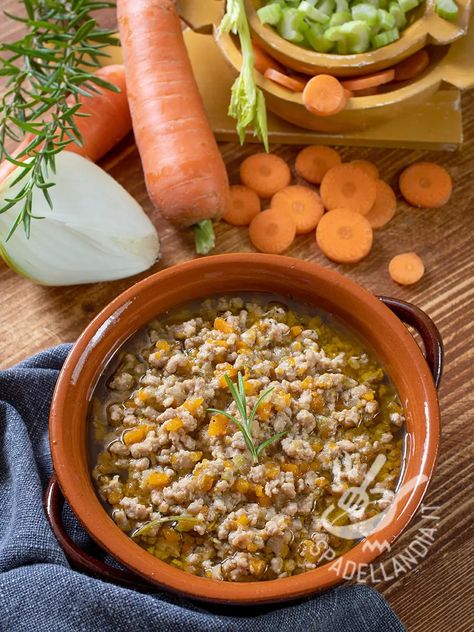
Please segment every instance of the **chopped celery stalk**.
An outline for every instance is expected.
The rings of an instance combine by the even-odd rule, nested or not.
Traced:
[[[282,16],[282,4],[273,3],[263,6],[256,12],[262,24],[268,24],[274,26],[278,24]]]
[[[389,12],[395,20],[395,25],[399,30],[403,29],[406,25],[407,21],[404,13],[397,2],[390,2],[389,8]]]
[[[329,21],[329,16],[323,12],[307,3],[306,0],[303,0],[299,6],[298,10],[305,12],[306,16],[309,20],[323,24]]]
[[[435,12],[441,17],[449,21],[454,21],[458,19],[459,15],[459,8],[454,0],[435,0]]]
[[[297,9],[291,8],[283,9],[282,17],[278,24],[277,28],[280,35],[287,40],[294,43],[301,43],[304,39],[304,33],[308,27],[304,21],[304,14]]]
[[[374,7],[377,8],[384,8],[382,7],[381,6],[381,0],[354,0],[351,4],[351,8],[361,4],[369,4]]]
[[[352,54],[360,53],[368,50],[370,43],[370,30],[368,24],[365,22],[360,20],[358,21],[354,20],[341,25],[340,30],[346,37],[349,53]]]
[[[389,44],[399,39],[399,32],[397,28],[395,28],[379,33],[372,37],[371,43],[374,48],[380,48]]]
[[[418,6],[420,4],[420,0],[398,0],[398,3],[401,9],[404,13],[406,13],[411,10]]]
[[[364,4],[358,4],[352,7],[352,19],[357,21],[361,20],[367,23],[371,27],[378,24],[379,20],[377,8],[370,4]]]
[[[308,30],[305,34],[305,38],[309,44],[316,52],[325,53],[329,52],[333,47],[333,42],[327,39],[323,32],[322,27],[318,24],[312,24]]]
[[[330,27],[325,31],[324,35],[327,40],[334,43],[346,39],[346,35],[341,31],[341,27],[340,26],[336,26],[334,27]]]
[[[344,40],[339,40],[336,45],[337,53],[341,55],[347,55],[349,52],[348,43]]]
[[[352,16],[350,12],[335,12],[331,17],[329,24],[330,27],[336,27],[352,20]]]
[[[336,12],[350,12],[350,10],[349,5],[347,0],[336,0]]]
[[[383,31],[387,31],[391,30],[395,28],[395,18],[390,13],[383,9],[378,9],[378,13],[380,24],[380,29]]]
[[[336,7],[335,0],[322,0],[321,4],[317,8],[322,12],[326,14],[330,17],[333,13],[334,12]]]
[[[329,52],[340,54],[357,54],[373,48],[379,48],[399,38],[401,32],[408,24],[406,13],[418,6],[424,0],[267,0],[259,3],[261,7],[257,12],[262,23],[272,25],[284,39],[299,45],[322,53]],[[459,13],[457,0],[435,0],[437,13],[448,19],[455,20]]]

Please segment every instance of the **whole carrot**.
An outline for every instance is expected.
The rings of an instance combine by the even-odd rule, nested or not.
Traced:
[[[213,238],[211,220],[222,215],[228,206],[229,188],[225,166],[205,114],[184,42],[181,27],[174,0],[118,0],[117,4],[120,35],[126,72],[129,100],[135,138],[140,154],[148,193],[155,207],[166,219],[179,226],[198,225],[196,244],[199,252],[206,252],[213,246],[213,240],[201,240],[202,233]]]
[[[78,112],[74,117],[74,122],[82,137],[82,146],[72,142],[66,146],[65,150],[81,155],[95,162],[105,154],[130,131],[132,127],[127,98],[124,65],[110,65],[97,70],[95,74],[102,79],[116,86],[120,92],[114,92],[103,87],[95,86],[96,92],[89,91],[91,96],[79,95],[81,106]],[[0,165],[0,183],[16,168],[11,162],[4,160]],[[13,152],[13,156],[20,156],[33,139],[33,134],[27,134],[23,140]],[[68,97],[68,101],[72,106],[75,100]]]

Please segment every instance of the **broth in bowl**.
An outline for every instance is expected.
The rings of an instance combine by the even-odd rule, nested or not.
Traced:
[[[338,536],[338,530],[327,526],[326,515],[334,527],[353,526],[376,517],[392,503],[402,467],[404,414],[394,386],[369,348],[332,316],[277,296],[244,294],[217,298],[175,309],[159,317],[128,341],[110,364],[97,386],[90,412],[91,470],[99,494],[117,526],[151,554],[189,573],[220,580],[241,582],[276,579],[309,571],[328,561],[328,552],[339,556],[357,543],[355,539]],[[367,493],[367,503],[344,504],[345,492],[355,487]],[[364,489],[367,474],[377,459],[382,463],[373,482]]]

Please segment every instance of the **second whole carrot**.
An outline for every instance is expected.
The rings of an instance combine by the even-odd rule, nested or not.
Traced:
[[[64,150],[81,155],[95,162],[107,153],[116,144],[129,133],[132,127],[127,99],[124,68],[122,65],[110,65],[98,69],[94,74],[100,79],[112,84],[117,88],[116,92],[100,86],[95,86],[94,92],[88,86],[84,86],[89,96],[81,94],[78,100],[82,106],[74,117],[74,123],[82,139],[81,146],[75,142],[68,143]],[[28,156],[21,157],[35,136],[29,132],[12,153],[13,157],[23,160]],[[16,166],[7,160],[3,160],[0,164],[0,182],[3,182]],[[67,103],[72,106],[76,102],[70,96]]]
[[[212,219],[220,217],[227,208],[229,197],[229,185],[225,166],[206,116],[186,49],[174,0],[118,0],[117,5],[120,36],[125,66],[129,101],[135,138],[140,154],[148,193],[152,202],[164,218],[181,227],[196,226],[196,247],[198,252],[207,253],[213,245]]]

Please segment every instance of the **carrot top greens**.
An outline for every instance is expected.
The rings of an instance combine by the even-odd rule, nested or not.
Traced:
[[[252,425],[259,405],[274,389],[273,387],[266,390],[260,395],[249,414],[247,412],[247,406],[244,381],[241,372],[238,372],[237,379],[237,387],[232,381],[227,374],[224,376],[228,387],[235,402],[240,416],[240,420],[236,417],[227,411],[208,407],[208,411],[224,415],[235,424],[242,434],[247,448],[251,455],[254,464],[258,463],[259,457],[265,448],[285,435],[287,431],[277,433],[261,443],[256,445],[252,436]]]

